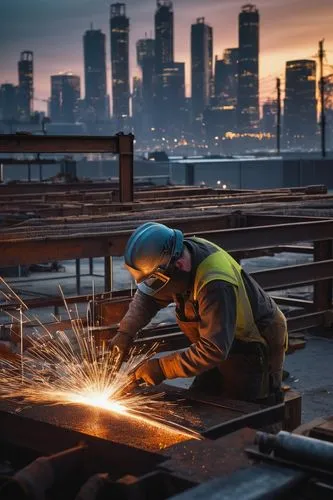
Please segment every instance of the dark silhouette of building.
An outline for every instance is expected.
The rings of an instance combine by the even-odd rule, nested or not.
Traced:
[[[51,90],[50,113],[52,122],[59,123],[75,123],[78,112],[78,108],[80,96],[80,77],[70,73],[51,75]]]
[[[163,65],[174,61],[174,24],[173,5],[171,0],[157,0],[157,9],[155,13],[155,47],[156,67],[157,73],[159,73]]]
[[[268,133],[274,135],[276,134],[277,116],[277,102],[274,100],[269,99],[263,104],[262,123],[262,130],[264,133]]]
[[[19,112],[19,117],[21,121],[29,121],[32,113],[33,107],[33,51],[22,51],[20,57],[18,64],[18,70],[19,92],[18,96]]]
[[[312,60],[293,60],[286,63],[286,84],[284,107],[284,134],[286,146],[311,147],[314,143],[314,138],[317,128],[317,111],[316,88],[316,62]]]
[[[325,105],[326,123],[326,127],[327,145],[328,149],[333,150],[333,74],[331,74],[324,77],[324,101]]]
[[[163,98],[160,104],[159,116],[160,132],[165,136],[177,138],[181,133],[184,126],[184,115],[186,114],[185,105],[185,63],[172,62],[164,65],[159,76],[159,81],[158,83],[162,92]]]
[[[233,106],[236,110],[237,101],[238,79],[238,48],[229,48],[224,51],[223,59],[218,59],[217,56],[215,60],[214,101],[214,105],[227,106]]]
[[[112,73],[112,89],[113,111],[113,116],[117,122],[117,126],[121,126],[129,116],[129,100],[130,96],[129,73],[129,19],[126,15],[126,7],[124,3],[111,3],[110,18],[111,59]]]
[[[237,118],[238,126],[240,131],[249,132],[253,132],[258,128],[259,122],[259,13],[256,7],[252,4],[248,4],[243,6],[239,16],[239,52],[238,75],[238,89]]]
[[[85,102],[87,115],[93,121],[104,121],[108,119],[107,98],[106,65],[106,38],[104,33],[100,30],[96,30],[92,29],[86,31],[83,38],[84,52],[85,89]]]
[[[196,23],[191,25],[191,87],[193,118],[196,119],[203,115],[205,108],[209,105],[212,94],[212,68],[213,40],[212,29],[209,25],[205,24],[205,18],[197,18]]]
[[[155,81],[154,104],[154,111],[153,122],[158,134],[164,128],[163,117],[161,117],[161,110],[164,106],[163,83],[163,75],[165,64],[169,65],[169,64],[174,62],[174,22],[173,5],[171,0],[157,0],[157,8],[155,14]]]
[[[136,76],[133,77],[132,90],[132,119],[134,131],[136,138],[142,137],[143,129],[143,108],[142,85],[142,80]]]
[[[18,97],[18,87],[12,84],[3,84],[0,88],[0,119],[6,121],[10,122],[14,122],[18,121],[19,116]]]
[[[142,73],[142,96],[143,126],[145,130],[150,130],[153,126],[154,95],[155,89],[154,90],[155,77],[155,40],[150,38],[145,38],[137,41],[137,61]]]

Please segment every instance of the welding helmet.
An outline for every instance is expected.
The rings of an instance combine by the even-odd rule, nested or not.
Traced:
[[[130,237],[125,248],[125,263],[127,268],[136,282],[139,290],[148,295],[154,295],[164,287],[169,282],[175,267],[176,261],[182,256],[184,236],[181,231],[172,229],[162,224],[153,222],[148,222],[138,227]]]

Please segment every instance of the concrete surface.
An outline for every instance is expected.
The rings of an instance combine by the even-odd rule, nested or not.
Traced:
[[[297,351],[293,354],[286,357],[285,368],[290,374],[289,378],[284,382],[296,390],[302,393],[302,406],[303,404],[302,419],[303,423],[311,421],[315,418],[333,416],[333,331],[331,340],[323,337],[306,336],[307,343],[305,349]]]

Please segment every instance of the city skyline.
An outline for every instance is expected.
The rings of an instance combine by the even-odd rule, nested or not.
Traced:
[[[0,61],[0,70],[3,83],[17,83],[17,61],[21,51],[30,50],[34,51],[35,67],[35,97],[46,100],[50,95],[50,75],[63,71],[71,71],[84,79],[82,37],[92,21],[95,29],[101,29],[109,39],[108,20],[110,3],[103,0],[92,2],[88,0],[80,2],[80,9],[77,0],[57,1],[57,12],[53,8],[53,4],[47,1],[42,4],[37,0],[30,0],[27,12],[24,0],[11,1],[2,0],[2,16],[0,22],[0,42],[3,49]],[[329,62],[333,51],[333,37],[330,30],[333,20],[333,11],[330,0],[317,0],[315,7],[308,1],[301,0],[272,2],[271,0],[259,0],[255,2],[260,14],[261,19],[260,38],[260,80],[261,104],[269,95],[274,95],[275,80],[277,76],[284,78],[286,60],[299,59],[307,59],[316,54],[319,39],[324,38]],[[238,14],[244,2],[208,0],[203,4],[196,0],[174,0],[175,31],[175,60],[186,62],[186,94],[190,96],[190,40],[191,26],[195,21],[196,16],[203,17],[214,28],[214,55],[221,57],[224,49],[238,46]],[[126,2],[127,14],[130,19],[130,77],[141,75],[136,62],[136,41],[145,34],[154,36],[154,15],[156,8],[156,0],[142,0],[139,10],[136,2],[130,0]],[[110,95],[111,75],[109,48],[107,42],[107,82]],[[34,109],[45,110],[45,103],[35,100]],[[218,19],[229,19],[220,30]],[[187,9],[191,3],[190,17]],[[22,18],[17,16],[17,12],[21,13]],[[68,44],[73,49],[68,51]]]

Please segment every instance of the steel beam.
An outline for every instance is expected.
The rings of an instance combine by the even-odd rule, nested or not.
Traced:
[[[0,153],[89,153],[119,153],[119,136],[56,136],[44,135],[42,136],[18,133],[16,134],[0,135]]]
[[[333,283],[331,275],[327,273],[326,277],[331,279],[328,279],[314,282],[314,307],[316,311],[326,310],[332,308],[332,301],[333,297],[332,292]],[[332,240],[325,240],[323,241],[318,241],[314,243],[314,258],[315,262],[326,261],[333,258],[333,253]]]
[[[291,288],[300,285],[307,284],[323,280],[333,276],[333,259],[317,262],[285,267],[282,267],[261,271],[254,272],[250,275],[266,290],[274,290],[286,288]],[[329,303],[332,304],[332,296]]]
[[[214,479],[179,494],[171,497],[172,500],[228,500],[232,499],[243,500],[262,500],[284,498],[289,498],[290,493],[298,486],[306,483],[308,478],[306,473],[292,468],[274,465],[261,464],[236,471],[231,476]]]
[[[313,302],[310,300],[300,299],[289,297],[278,296],[272,295],[272,297],[276,303],[280,305],[298,308],[300,308],[310,311],[308,310],[313,310],[314,306]]]
[[[62,237],[44,238],[2,243],[0,265],[4,267],[20,264],[28,264],[56,260],[64,260],[78,258],[99,257],[108,255],[117,256],[122,256],[127,241],[133,230],[87,234],[71,237]],[[333,239],[333,220],[329,220],[288,224],[283,224],[272,226],[254,227],[209,231],[195,231],[194,226],[195,221],[187,220],[174,225],[181,229],[189,236],[195,234],[222,246],[227,251],[253,250],[260,248],[264,248],[301,241],[318,241],[324,239]],[[187,233],[191,227],[191,234]]]
[[[210,439],[216,439],[236,431],[244,427],[249,427],[257,429],[279,422],[284,422],[285,404],[281,403],[261,410],[238,417],[213,427],[202,433],[203,436]]]
[[[130,135],[125,135],[119,134],[118,137],[119,169],[119,185],[120,183],[119,194],[120,202],[124,203],[129,202],[133,202],[134,198],[133,180],[134,172],[133,173],[134,167],[133,165],[134,161],[133,142],[134,136]]]

